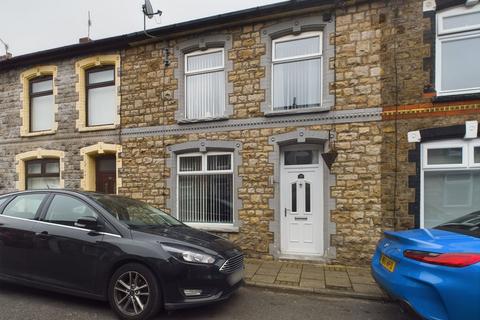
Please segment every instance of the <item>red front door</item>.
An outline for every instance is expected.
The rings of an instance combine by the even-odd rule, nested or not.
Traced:
[[[115,156],[101,156],[96,158],[96,192],[104,193],[109,194],[116,194],[116,160]]]

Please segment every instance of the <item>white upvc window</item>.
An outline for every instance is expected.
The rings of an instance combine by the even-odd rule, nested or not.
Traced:
[[[423,143],[421,150],[422,167],[421,176],[421,203],[420,226],[427,228],[433,227],[480,209],[480,156],[480,139],[470,140],[458,139]]]
[[[321,107],[322,95],[322,49],[323,45],[322,40],[322,32],[305,32],[298,35],[291,35],[273,40],[272,45],[272,105],[273,111],[277,111],[304,108]]]
[[[182,221],[192,226],[201,228],[214,226],[219,227],[231,227],[234,223],[234,189],[233,154],[228,152],[209,152],[207,153],[194,153],[179,155],[177,158],[177,218]]]
[[[439,96],[443,95],[466,94],[480,92],[480,61],[479,57],[480,47],[480,3],[472,7],[468,7],[462,6],[448,9],[437,14],[436,62],[436,89]]]
[[[203,51],[197,51],[185,55],[185,115],[186,119],[203,119],[223,117],[224,115],[226,102],[225,87],[225,60],[223,48],[214,48]]]

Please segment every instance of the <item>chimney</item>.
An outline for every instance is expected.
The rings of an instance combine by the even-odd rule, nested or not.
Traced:
[[[13,57],[13,55],[12,54],[7,52],[5,55],[0,56],[0,61],[4,61],[9,59]]]
[[[82,44],[87,43],[92,41],[91,38],[87,37],[81,37],[83,38],[79,38],[79,43]]]

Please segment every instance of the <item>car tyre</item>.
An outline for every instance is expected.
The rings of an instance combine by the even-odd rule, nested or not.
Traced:
[[[144,320],[149,319],[154,316],[159,312],[161,305],[161,293],[157,278],[147,267],[141,264],[133,263],[129,263],[117,269],[111,278],[108,290],[108,299],[111,307],[120,319],[125,320]]]

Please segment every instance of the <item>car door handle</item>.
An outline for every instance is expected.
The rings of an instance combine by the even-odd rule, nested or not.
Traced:
[[[35,234],[37,238],[41,239],[42,240],[47,240],[51,238],[51,235],[46,231],[42,231],[44,232],[37,233]]]

